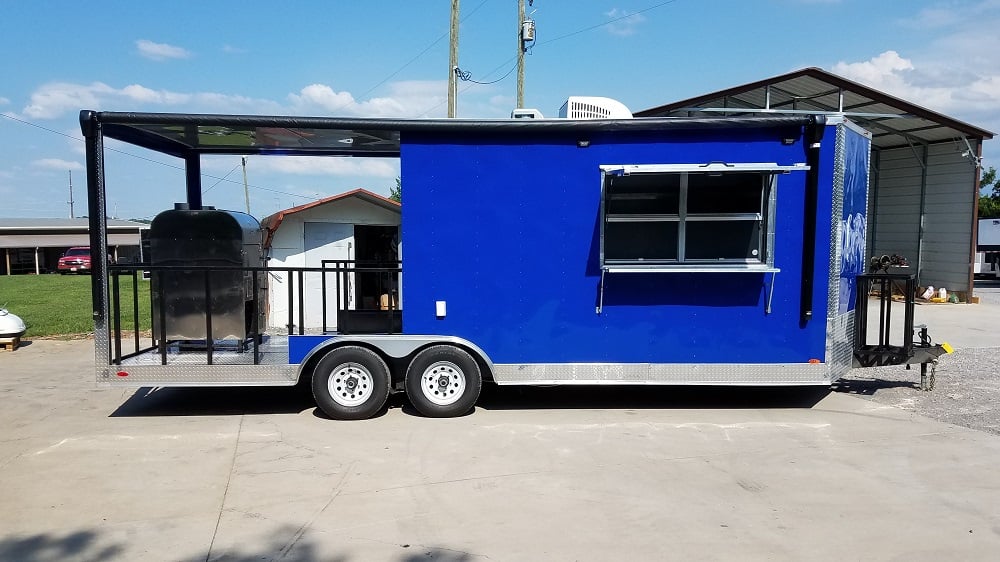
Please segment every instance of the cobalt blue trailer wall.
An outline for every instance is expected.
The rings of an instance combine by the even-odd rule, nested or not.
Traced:
[[[803,322],[801,301],[807,172],[798,170],[776,176],[773,223],[773,266],[780,272],[607,272],[602,280],[602,166],[726,163],[773,163],[790,166],[807,162],[807,147],[802,128],[778,128],[641,132],[548,133],[530,138],[503,133],[451,135],[439,132],[405,132],[401,139],[402,180],[406,187],[403,203],[402,237],[405,242],[403,283],[404,333],[461,336],[482,348],[494,363],[521,366],[544,364],[805,364],[828,361],[828,314],[831,291],[832,229],[834,208],[835,126],[828,126],[819,155],[815,240],[813,267],[812,318]],[[434,303],[444,301],[447,314],[437,317]]]

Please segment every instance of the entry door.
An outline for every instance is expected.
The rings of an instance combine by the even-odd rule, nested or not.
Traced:
[[[307,272],[305,276],[305,329],[317,329],[323,326],[322,292],[323,284],[321,277],[325,277],[326,293],[326,328],[333,331],[336,327],[338,294],[341,301],[341,308],[352,310],[356,307],[355,299],[354,274],[346,274]],[[350,260],[354,258],[354,225],[345,223],[304,222],[304,233],[305,267],[320,268],[323,260]],[[346,289],[347,303],[343,302]],[[327,267],[333,268],[336,264],[328,264]]]

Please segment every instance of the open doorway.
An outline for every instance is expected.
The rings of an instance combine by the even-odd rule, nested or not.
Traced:
[[[354,234],[356,246],[355,260],[358,268],[396,268],[398,264],[399,226],[356,225]],[[398,287],[398,273],[386,271],[359,271],[357,275],[356,290],[356,297],[361,309],[369,310],[380,309],[398,309],[397,295]]]

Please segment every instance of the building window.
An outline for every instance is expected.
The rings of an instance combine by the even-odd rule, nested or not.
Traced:
[[[601,252],[603,269],[610,271],[774,271],[773,240],[777,174],[807,168],[801,165],[781,166],[774,164],[712,164],[701,165],[654,165],[602,166],[603,176]]]

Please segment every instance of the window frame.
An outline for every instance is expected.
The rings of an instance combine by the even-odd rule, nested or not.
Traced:
[[[775,214],[777,198],[777,176],[795,171],[808,170],[806,164],[779,165],[775,163],[736,163],[710,162],[699,164],[651,164],[601,165],[600,244],[600,265],[604,272],[779,272],[774,263]],[[759,212],[717,213],[688,213],[688,187],[690,174],[721,175],[728,173],[755,173],[759,173],[761,178],[761,200]],[[626,213],[608,214],[609,178],[624,176],[674,174],[679,175],[680,190],[677,213]],[[760,257],[706,259],[688,258],[687,226],[691,223],[752,221],[758,224]],[[606,259],[606,228],[609,223],[641,223],[645,222],[668,222],[677,224],[676,258],[618,258]]]

